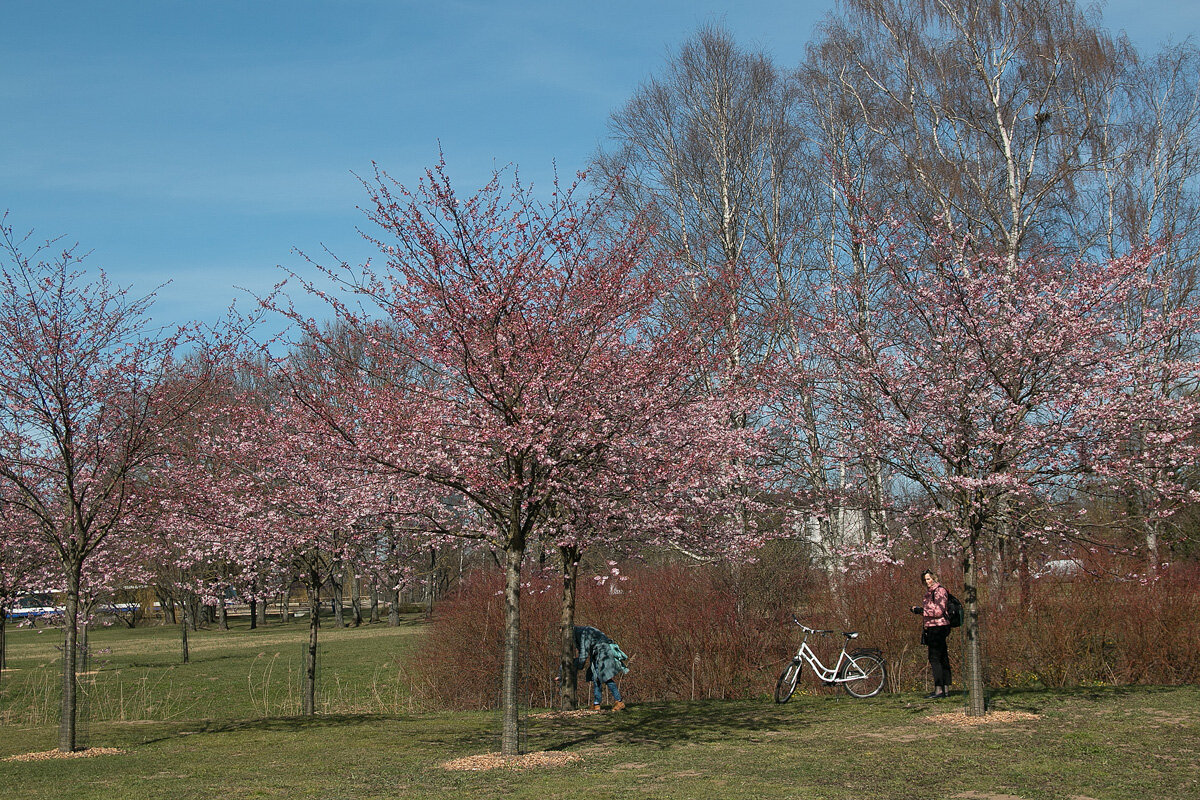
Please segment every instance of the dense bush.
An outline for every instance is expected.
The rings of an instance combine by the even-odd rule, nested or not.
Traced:
[[[614,638],[630,656],[630,672],[620,680],[623,694],[642,699],[735,698],[760,694],[785,654],[777,623],[750,614],[716,571],[676,566],[632,570],[620,580],[580,583],[575,624],[596,626]],[[411,665],[414,695],[442,708],[488,708],[497,706],[500,685],[502,605],[501,576],[479,572],[466,581],[460,591],[437,608],[432,627]],[[559,581],[551,574],[528,583],[522,607],[522,701],[534,706],[553,706],[559,663],[557,649],[560,602]],[[580,701],[586,701],[587,684],[580,683]]]
[[[768,695],[783,664],[799,642],[799,631],[789,624],[792,613],[811,626],[860,631],[860,644],[882,648],[889,663],[889,688],[895,691],[925,689],[929,675],[925,649],[919,642],[921,620],[907,611],[922,595],[915,568],[879,565],[832,577],[813,569],[760,564],[736,568],[670,565],[626,567],[621,580],[584,581],[580,588],[575,623],[593,625],[609,633],[630,654],[629,671],[619,682],[629,700],[740,698]],[[992,686],[1056,686],[1090,684],[1175,684],[1200,682],[1200,568],[1177,568],[1153,584],[1094,576],[1029,582],[1023,603],[1014,580],[980,602],[986,676]],[[492,708],[499,704],[502,604],[500,574],[478,572],[465,581],[460,591],[438,607],[429,633],[408,667],[415,696],[433,707]],[[528,582],[522,608],[521,701],[536,708],[555,705],[560,586],[558,577],[549,572]],[[962,628],[950,637],[956,684],[961,678]],[[841,637],[829,636],[814,642],[823,658],[835,658]],[[945,583],[960,596],[961,581],[947,568]],[[820,688],[806,672],[801,691],[837,691]],[[581,682],[580,702],[591,687]]]

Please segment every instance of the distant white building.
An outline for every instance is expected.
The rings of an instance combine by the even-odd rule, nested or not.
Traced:
[[[828,569],[837,569],[841,564],[845,554],[861,548],[865,543],[865,535],[867,528],[866,512],[860,509],[844,509],[833,514],[825,521],[812,516],[796,523],[795,528],[797,536],[812,544],[822,563]]]
[[[1054,577],[1069,577],[1082,574],[1086,571],[1082,561],[1075,559],[1060,559],[1048,561],[1041,569],[1034,573],[1033,578]]]

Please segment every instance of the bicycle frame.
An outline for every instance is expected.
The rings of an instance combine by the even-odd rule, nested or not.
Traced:
[[[843,632],[844,642],[837,661],[832,668],[826,667],[807,642],[809,634],[828,635],[836,631],[812,629],[797,622],[804,632],[804,637],[793,660],[806,662],[820,681],[831,685],[865,677],[864,673],[854,665],[853,658],[846,652],[846,644],[858,637],[858,632]],[[854,668],[843,670],[844,664]]]
[[[804,637],[795,655],[779,677],[775,687],[774,696],[775,703],[787,703],[793,694],[804,665],[808,664],[819,681],[828,686],[841,684],[848,694],[860,698],[873,697],[882,689],[887,677],[886,661],[878,650],[862,648],[847,653],[847,645],[859,636],[858,632],[842,632],[844,640],[836,662],[832,667],[827,667],[819,658],[808,642],[810,635],[830,635],[836,631],[808,628],[793,616],[792,622],[804,631]]]

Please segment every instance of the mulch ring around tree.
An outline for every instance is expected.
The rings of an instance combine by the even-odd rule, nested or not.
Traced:
[[[1003,724],[1040,719],[1040,715],[1028,712],[1014,711],[990,711],[981,716],[971,716],[962,711],[956,711],[932,715],[925,719],[929,722],[940,724],[966,726],[975,726],[993,724]]]
[[[596,710],[588,708],[583,709],[564,711],[554,711],[534,713],[527,715],[533,719],[547,719],[578,718],[596,715],[600,715],[606,713],[604,709]]]
[[[446,762],[441,765],[445,770],[478,771],[497,769],[518,770],[561,766],[581,760],[580,754],[557,751],[539,751],[530,753],[507,757],[497,753],[490,753],[466,757]]]
[[[59,750],[52,750],[16,755],[5,758],[2,760],[8,762],[33,761],[73,758],[87,758],[103,756],[124,754],[128,751],[119,748],[95,747],[66,752]]]

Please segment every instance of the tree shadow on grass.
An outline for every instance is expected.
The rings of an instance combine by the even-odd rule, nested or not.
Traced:
[[[179,741],[181,737],[218,735],[243,732],[290,733],[314,730],[359,727],[370,725],[405,724],[422,724],[419,718],[399,718],[395,716],[375,714],[321,714],[312,716],[293,716],[260,718],[237,720],[194,720],[176,723],[167,721],[146,723],[155,729],[149,735],[136,741],[138,746],[168,741]],[[490,733],[485,725],[481,725],[479,731],[430,731],[427,736],[422,733],[423,741],[451,741],[470,740]],[[115,729],[126,727],[128,723],[112,723]]]
[[[638,704],[623,711],[577,717],[552,717],[530,721],[529,739],[545,743],[545,749],[568,750],[582,745],[600,743],[633,744],[664,749],[683,742],[699,743],[741,739],[752,741],[758,736],[784,731],[793,731],[821,724],[822,720],[797,705],[781,706],[767,701],[759,704],[718,702],[687,702]]]
[[[1125,686],[1071,687],[1049,689],[1032,687],[989,689],[987,695],[989,709],[999,708],[1040,713],[1047,709],[1058,708],[1080,702],[1095,703],[1127,698],[1143,698],[1148,695],[1163,694],[1178,690],[1176,686],[1156,686],[1126,685]]]

